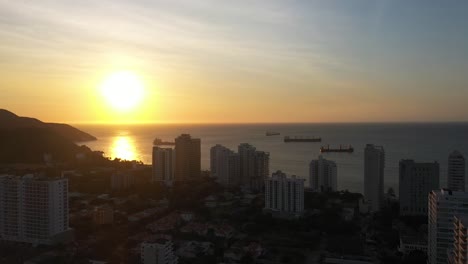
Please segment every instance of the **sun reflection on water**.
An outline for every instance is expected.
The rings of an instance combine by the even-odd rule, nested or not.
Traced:
[[[131,138],[127,136],[119,136],[115,137],[112,144],[111,153],[111,157],[114,158],[119,158],[123,160],[137,160],[136,154],[136,150],[135,145]]]

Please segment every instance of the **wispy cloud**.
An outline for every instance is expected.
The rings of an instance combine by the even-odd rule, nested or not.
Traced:
[[[359,99],[382,102],[386,96],[396,103],[398,96],[405,97],[405,89],[413,89],[414,95],[424,90],[435,99],[439,94],[434,88],[450,79],[459,88],[468,82],[463,72],[468,69],[463,56],[453,56],[462,53],[468,38],[446,33],[450,23],[436,23],[438,9],[427,9],[433,2],[423,6],[415,1],[410,4],[405,1],[362,0],[354,1],[283,1],[271,0],[243,1],[139,0],[65,1],[51,0],[36,1],[18,0],[0,0],[0,77],[13,75],[40,76],[62,84],[43,88],[51,90],[66,86],[63,80],[76,81],[112,67],[135,67],[150,77],[162,79],[172,86],[164,92],[168,98],[192,98],[201,95],[214,97],[221,88],[223,93],[252,101],[246,103],[255,104],[256,99],[248,95],[271,96],[270,102],[278,103],[286,100],[290,103],[301,102],[300,109],[307,110],[310,105],[326,100],[340,101],[352,111]],[[437,60],[428,52],[438,48],[437,42],[419,42],[414,33],[427,33],[422,22],[430,22],[439,27],[428,33],[444,34],[444,40],[456,37],[460,47],[449,52],[443,51]],[[452,7],[454,13],[447,19],[467,20]],[[14,83],[0,80],[0,86],[16,88]],[[407,12],[420,8],[422,15]],[[220,99],[220,103],[232,104],[229,99]],[[417,72],[421,80],[412,77],[413,70]],[[264,113],[270,113],[271,108],[265,107]],[[436,62],[442,66],[427,67]],[[373,101],[368,108],[376,107]],[[11,96],[18,93],[10,91]]]

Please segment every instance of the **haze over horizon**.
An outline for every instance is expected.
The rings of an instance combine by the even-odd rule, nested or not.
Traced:
[[[346,1],[263,1],[248,2],[216,1],[131,1],[127,0],[83,1],[0,1],[0,106],[22,116],[34,117],[47,122],[90,123],[196,123],[397,122],[435,122],[468,121],[468,15],[468,1],[372,1],[368,0]]]

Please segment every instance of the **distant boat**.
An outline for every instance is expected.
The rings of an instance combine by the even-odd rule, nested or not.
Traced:
[[[294,142],[321,142],[321,138],[319,137],[295,137],[286,136],[284,137],[284,141],[285,143]]]
[[[275,132],[267,131],[266,134],[266,136],[273,136],[280,135],[280,133],[279,132]]]
[[[172,142],[164,141],[158,138],[155,138],[153,142],[153,145],[157,146],[172,145],[170,146],[175,145],[175,142]]]
[[[320,149],[321,154],[322,153],[331,152],[341,152],[350,153],[354,152],[354,148],[353,147],[349,145],[350,146],[342,146],[341,144],[339,148],[331,148],[330,149],[329,144],[326,148],[322,146]]]

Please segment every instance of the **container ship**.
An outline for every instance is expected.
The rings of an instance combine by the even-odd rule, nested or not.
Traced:
[[[323,145],[320,149],[321,154],[322,153],[331,152],[343,152],[350,153],[354,152],[354,148],[351,146],[342,146],[341,144],[339,148],[330,148],[329,145],[327,147],[323,147]]]
[[[291,142],[321,142],[321,138],[319,137],[295,137],[285,136],[284,138],[284,142],[288,143]]]
[[[273,136],[280,135],[280,133],[279,132],[275,132],[267,131],[266,134],[266,136]]]

